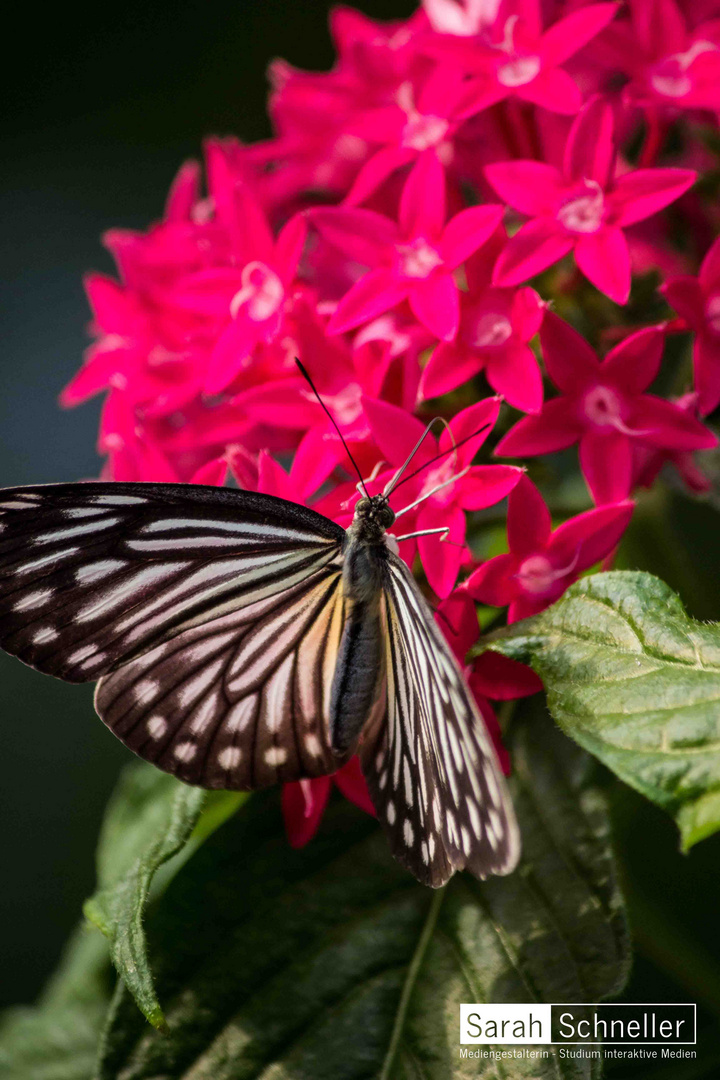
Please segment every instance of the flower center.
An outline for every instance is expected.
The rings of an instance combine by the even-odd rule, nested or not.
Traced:
[[[573,194],[564,201],[557,212],[557,220],[569,231],[583,234],[596,232],[601,227],[604,211],[604,201],[602,187],[595,181],[586,181],[584,183],[584,190],[582,194]]]
[[[650,74],[650,84],[655,91],[662,96],[673,98],[682,98],[693,90],[693,80],[688,73],[690,67],[699,54],[710,51],[716,51],[716,47],[711,42],[703,41],[696,41],[686,52],[673,54],[665,58],[652,68]]]
[[[516,56],[499,66],[497,73],[497,78],[501,85],[510,88],[526,85],[536,78],[541,68],[541,62],[539,56],[530,54],[531,55]]]
[[[716,293],[708,298],[705,310],[706,318],[709,328],[715,333],[720,335],[720,293]]]
[[[512,324],[506,315],[495,312],[485,312],[477,318],[474,324],[469,329],[468,337],[471,344],[477,348],[502,346],[512,335]]]
[[[397,252],[399,260],[399,269],[402,276],[409,278],[426,278],[438,267],[442,265],[443,261],[438,251],[423,238],[419,237],[409,243],[397,245]]]
[[[284,287],[278,275],[264,263],[257,261],[252,261],[245,266],[241,274],[241,287],[232,298],[230,305],[230,311],[233,318],[237,318],[240,309],[244,306],[248,317],[254,322],[265,322],[277,313],[285,298]]]
[[[402,146],[420,151],[437,146],[443,141],[449,130],[449,122],[444,118],[432,115],[425,115],[416,113],[408,116],[402,135]]]
[[[526,558],[521,564],[516,576],[525,591],[534,595],[542,595],[551,589],[560,575],[556,572],[547,556],[540,554],[535,554]]]
[[[621,402],[617,394],[607,386],[597,385],[586,394],[583,404],[584,413],[589,420],[596,425],[602,427],[612,426],[617,428],[621,420]]]

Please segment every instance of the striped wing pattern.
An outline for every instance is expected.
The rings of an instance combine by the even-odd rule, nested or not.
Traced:
[[[396,858],[423,882],[436,888],[445,883],[456,870],[466,868],[479,878],[511,872],[519,856],[519,836],[514,813],[491,741],[457,664],[407,566],[390,553],[385,585],[387,676],[387,714],[383,722],[374,724],[367,732],[360,749],[364,771],[378,815]]]
[[[186,485],[86,483],[4,490],[0,500],[0,645],[36,668],[72,682],[100,679],[96,700],[100,716],[135,752],[188,781],[214,787],[243,788],[334,771],[343,762],[329,749],[326,703],[344,615],[340,584],[343,530],[328,519],[301,506],[256,493]]]

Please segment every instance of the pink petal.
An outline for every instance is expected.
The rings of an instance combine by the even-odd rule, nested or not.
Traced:
[[[544,550],[550,536],[551,528],[551,517],[550,512],[538,489],[527,476],[523,476],[511,494],[508,502],[507,531],[510,550],[519,561],[528,555]]]
[[[458,450],[458,463],[460,467],[470,464],[497,421],[500,409],[500,401],[496,398],[486,398],[456,414],[450,424],[450,431],[444,429],[439,440],[439,450],[450,451],[458,443],[468,439]],[[469,438],[476,433],[476,438]]]
[[[631,489],[632,467],[632,451],[630,438],[618,432],[599,432],[595,429],[589,429],[581,438],[579,452],[580,466],[594,500],[598,504],[619,502],[627,497]]]
[[[720,236],[713,243],[706,255],[701,265],[699,273],[699,281],[703,288],[709,291],[715,287],[720,281]]]
[[[399,217],[400,228],[405,238],[420,237],[435,241],[440,237],[445,221],[446,210],[445,195],[445,173],[434,150],[428,150],[421,155],[406,180],[400,200]]]
[[[695,386],[698,394],[698,408],[701,415],[706,415],[713,411],[720,403],[720,341],[717,337],[701,333],[696,336],[693,353]]]
[[[637,394],[645,390],[656,377],[660,367],[665,341],[665,334],[661,328],[649,327],[630,335],[609,352],[602,365],[603,375],[611,377],[615,384],[620,386],[630,394]]]
[[[591,180],[606,188],[612,177],[615,163],[614,118],[612,107],[607,99],[597,95],[586,104],[572,125],[565,148],[563,170],[567,178],[575,182]]]
[[[630,5],[633,26],[641,49],[652,58],[659,58],[675,52],[684,47],[687,33],[685,23],[675,0],[634,0]]]
[[[512,466],[496,465],[479,465],[474,467],[455,485],[459,490],[458,501],[464,510],[471,511],[481,510],[496,504],[506,497],[516,486],[524,475],[521,469]]]
[[[436,337],[449,342],[456,336],[459,324],[459,296],[457,286],[451,274],[439,269],[423,279],[409,279],[404,283],[405,287],[410,286],[408,297],[411,309],[419,321]]]
[[[441,342],[434,350],[422,374],[419,390],[419,398],[423,400],[444,395],[474,376],[482,369],[484,361],[481,355],[458,342],[449,343]]]
[[[345,200],[345,204],[352,207],[364,202],[398,169],[412,161],[414,156],[413,150],[395,146],[380,149],[371,156],[358,173]]]
[[[614,18],[619,6],[614,3],[596,3],[575,11],[554,23],[543,35],[541,56],[548,65],[559,65],[572,56],[597,35]]]
[[[182,222],[190,220],[191,211],[199,199],[200,191],[201,167],[198,161],[188,160],[181,166],[173,181],[166,201],[164,217],[165,221],[177,221]]]
[[[212,395],[222,392],[236,377],[241,369],[244,360],[250,356],[258,341],[257,324],[252,321],[245,312],[241,309],[219,338],[210,357],[205,383],[205,392]]]
[[[542,682],[530,667],[503,655],[488,650],[475,660],[469,680],[469,684],[474,694],[479,694],[497,701],[513,700],[540,692],[543,688]]]
[[[523,225],[515,235],[511,237],[496,263],[493,276],[494,284],[500,286],[517,285],[536,275],[564,257],[574,246],[574,238],[567,233],[554,218],[540,217]]]
[[[288,285],[296,275],[298,264],[302,255],[307,236],[307,228],[306,219],[303,215],[298,213],[291,218],[280,231],[275,244],[275,266],[284,284]]]
[[[501,223],[504,212],[504,206],[490,204],[471,207],[456,214],[445,227],[438,249],[445,263],[451,270],[464,261],[492,238]]]
[[[631,284],[630,258],[627,242],[621,229],[612,227],[602,227],[595,233],[582,236],[575,246],[575,257],[578,268],[599,290],[619,304],[626,304],[629,297]]]
[[[574,577],[608,555],[619,543],[628,525],[635,506],[630,500],[616,505],[604,506],[587,511],[565,522],[554,532],[547,552],[553,555],[558,565],[574,564],[572,575]]]
[[[465,515],[459,507],[438,505],[431,499],[423,508],[418,518],[418,529],[449,528],[448,540],[442,540],[439,535],[418,536],[418,551],[430,586],[439,598],[447,597],[455,585],[462,561],[466,524]]]
[[[655,168],[651,169],[640,169],[627,173],[616,180],[614,188],[608,197],[608,207],[614,211],[614,219],[619,226],[627,226],[643,220],[664,208],[677,199],[694,184],[698,176],[694,170],[675,168]]]
[[[142,333],[145,328],[146,322],[140,310],[139,304],[132,291],[111,278],[101,274],[87,274],[84,279],[84,287],[96,321],[101,330],[109,334],[125,335]]]
[[[194,472],[192,476],[190,482],[194,484],[223,487],[226,482],[228,473],[228,463],[224,456],[209,461]]]
[[[560,199],[566,190],[566,186],[560,173],[554,166],[533,160],[517,160],[489,164],[485,169],[486,178],[504,201],[517,210],[532,217],[552,215]]]
[[[527,286],[517,289],[514,293],[511,311],[511,320],[513,328],[518,338],[524,342],[528,342],[540,329],[547,309],[546,305],[535,290]]]
[[[295,781],[284,785],[282,795],[282,810],[288,841],[293,848],[300,848],[306,845],[316,833],[329,798],[331,783],[330,777],[324,776],[318,778]]]
[[[547,68],[539,72],[537,77],[527,84],[519,87],[516,92],[518,97],[555,113],[566,115],[575,115],[582,104],[582,94],[574,80],[563,70],[559,68]]]
[[[132,356],[132,351],[125,348],[108,350],[99,348],[90,350],[89,357],[59,395],[61,407],[69,408],[79,404],[96,394],[105,390],[111,385],[114,376],[123,375],[129,360]]]
[[[386,461],[397,466],[403,464],[410,452],[426,430],[424,424],[402,408],[381,400],[364,397],[362,404],[375,442]],[[415,457],[414,462],[415,468],[427,461],[437,453],[437,444],[430,433],[424,440]]]
[[[541,410],[543,402],[543,382],[536,357],[528,345],[510,338],[507,345],[489,353],[486,366],[487,379],[493,389],[506,398],[509,404],[521,411],[528,413],[537,413]]]
[[[258,468],[257,491],[291,501],[297,501],[298,491],[288,475],[276,460],[266,451],[261,451],[258,457]]]
[[[672,279],[661,286],[660,290],[673,308],[683,318],[695,329],[699,328],[705,321],[705,305],[703,289],[696,278],[688,276],[683,276]]]
[[[307,212],[308,218],[326,240],[336,248],[361,264],[370,267],[376,267],[398,241],[398,230],[396,224],[390,219],[373,211],[365,209],[336,207],[319,207]]]
[[[332,778],[344,797],[369,814],[375,817],[375,810],[367,786],[365,779],[362,773],[358,756],[353,756]]]
[[[408,282],[397,279],[388,268],[380,268],[371,271],[358,280],[342,298],[327,325],[327,331],[330,335],[347,331],[388,311],[404,300],[408,292]]]
[[[677,405],[653,395],[644,395],[636,399],[627,425],[634,430],[642,431],[642,441],[651,445],[667,447],[679,450],[709,449],[717,445],[717,437],[699,420]]]
[[[507,617],[507,623],[510,625],[521,620],[532,617],[547,607],[550,601],[545,597],[538,597],[521,595],[508,606]]]
[[[573,401],[560,397],[545,402],[540,415],[523,417],[500,441],[494,452],[495,456],[516,458],[550,453],[569,447],[579,439],[584,429]]]
[[[600,363],[595,353],[586,340],[572,327],[552,311],[548,311],[543,322],[540,332],[540,338],[544,361],[548,374],[557,387],[567,393],[574,394],[580,393],[588,383],[597,379],[600,373]]]
[[[318,425],[309,430],[300,443],[293,459],[290,476],[292,486],[294,490],[294,501],[305,501],[322,486],[339,464],[346,464],[351,467],[347,459],[347,453],[335,432]]]
[[[507,233],[504,225],[500,224],[481,251],[472,255],[466,260],[465,273],[470,294],[480,294],[491,287],[492,273],[493,266],[507,241]]]
[[[482,564],[477,570],[472,573],[462,587],[476,600],[497,607],[503,607],[510,603],[517,594],[517,583],[514,576],[517,566],[517,559],[511,554],[507,553],[495,557]]]
[[[467,592],[458,588],[438,606],[435,617],[437,623],[458,661],[464,666],[467,654],[479,637],[480,631],[475,604]]]

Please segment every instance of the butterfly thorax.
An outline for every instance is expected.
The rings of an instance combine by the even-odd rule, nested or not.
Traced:
[[[395,516],[384,495],[377,495],[370,498],[361,498],[357,504],[353,521],[347,533],[347,543],[345,551],[343,578],[345,597],[351,601],[367,602],[378,599],[382,585],[383,569],[388,550],[386,529],[393,523]]]

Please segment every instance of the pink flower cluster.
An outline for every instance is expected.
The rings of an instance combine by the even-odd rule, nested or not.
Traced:
[[[204,168],[192,161],[179,169],[161,221],[143,233],[114,229],[104,239],[117,263],[118,277],[88,276],[94,344],[62,399],[67,406],[105,392],[99,444],[109,478],[223,484],[230,472],[239,485],[308,503],[346,525],[358,495],[344,448],[293,360],[303,360],[373,491],[380,490],[419,439],[429,418],[445,420],[439,437],[428,433],[397,496],[404,533],[425,534],[400,543],[401,555],[421,571],[438,604],[438,619],[462,663],[479,634],[475,601],[520,619],[554,602],[581,573],[612,556],[631,517],[634,494],[670,463],[696,494],[708,486],[693,454],[718,442],[705,419],[720,403],[720,247],[711,192],[720,112],[720,0],[629,0],[624,4],[562,0],[427,0],[409,20],[377,24],[349,7],[332,10],[330,22],[338,58],[331,72],[310,74],[278,61],[270,69],[273,138],[252,146],[228,138],[207,141]],[[575,446],[593,507],[553,527],[551,512],[528,474],[537,458]],[[491,702],[533,693],[540,685],[531,671],[487,653],[467,671],[481,710],[492,729]],[[285,805],[292,841],[302,844],[314,830],[331,787],[329,780],[286,786]],[[692,369],[677,401],[653,392],[670,334],[693,337]],[[484,531],[507,497],[507,551],[480,562]],[[370,810],[359,770],[353,762],[336,777],[340,789]],[[659,285],[647,315],[641,305]]]

